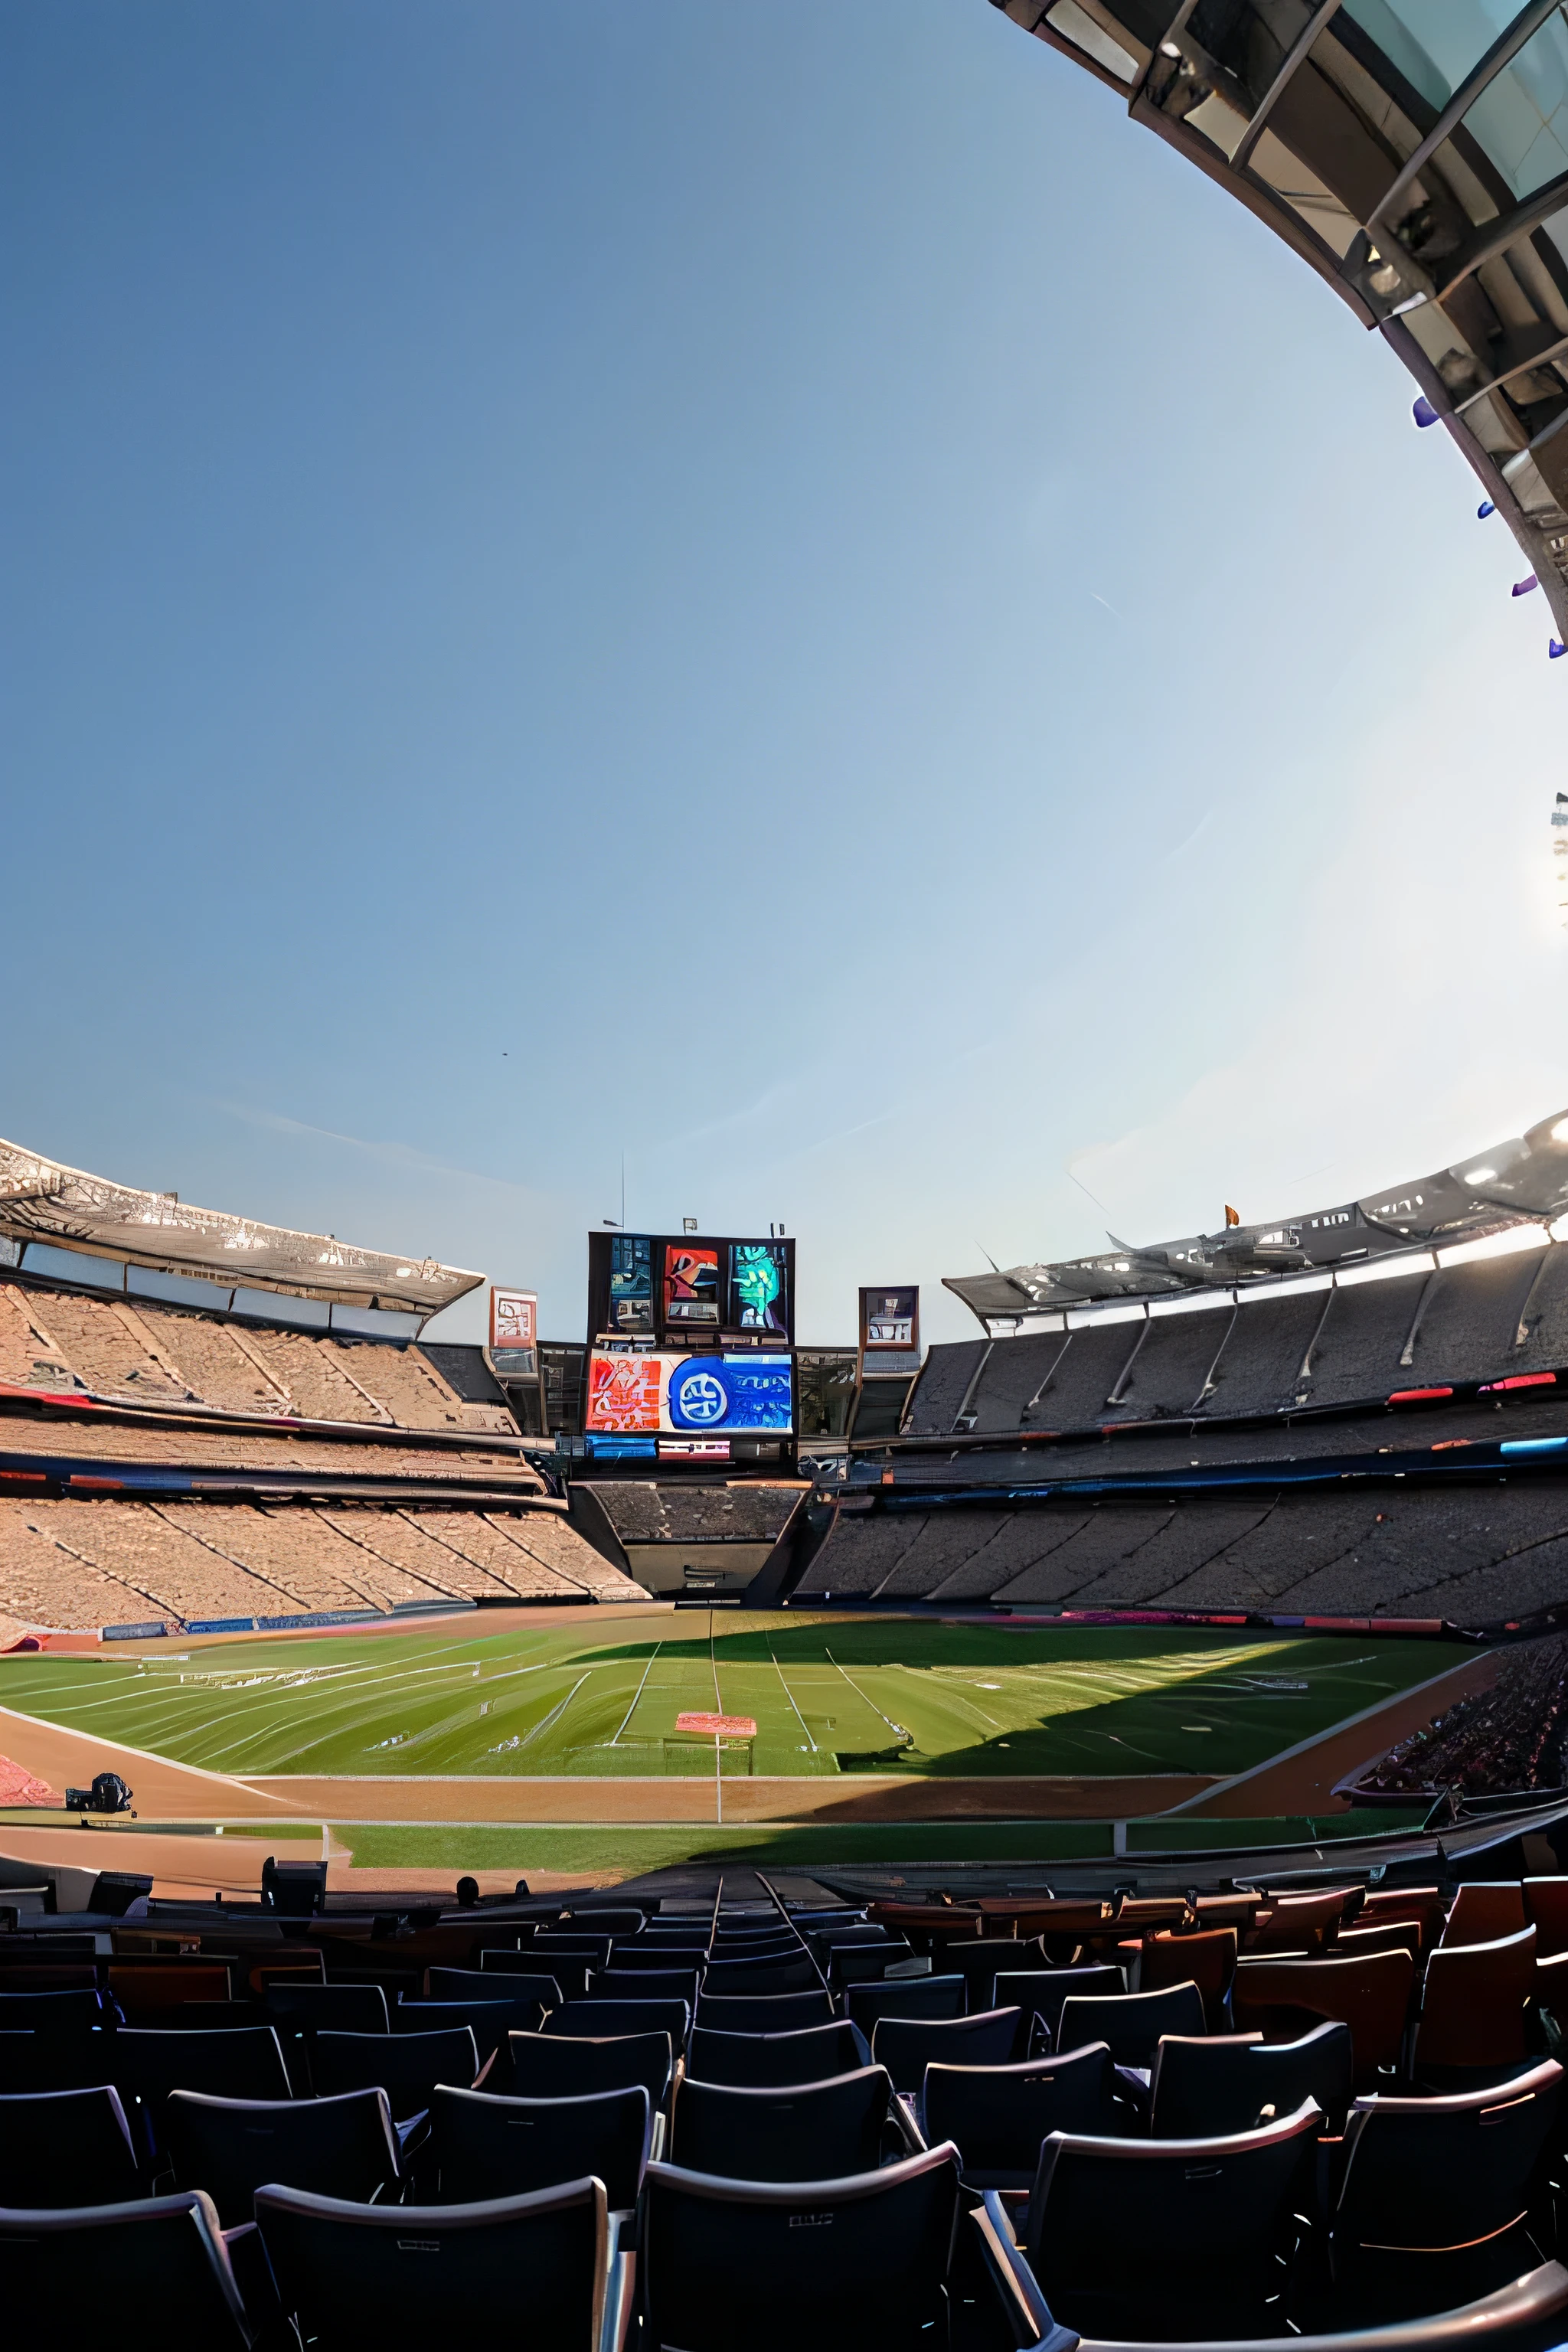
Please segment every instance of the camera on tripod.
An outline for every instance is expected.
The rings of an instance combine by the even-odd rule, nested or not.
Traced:
[[[132,1808],[133,1791],[119,1774],[104,1771],[95,1776],[89,1790],[66,1788],[64,1801],[68,1811],[84,1813],[115,1814],[128,1812]]]

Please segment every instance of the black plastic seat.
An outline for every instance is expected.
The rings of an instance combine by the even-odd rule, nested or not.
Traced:
[[[999,1938],[946,1942],[942,1949],[941,1964],[944,1973],[962,1972],[966,1979],[968,2006],[977,2011],[1010,2003],[997,2003],[993,1990],[997,1975],[1044,1967],[1044,1953],[1038,1941]]]
[[[1252,2133],[1188,2141],[1089,2138],[1053,2132],[1045,2141],[1029,2200],[1026,2246],[1029,2263],[1055,2318],[1081,2335],[1121,2342],[1175,2336],[1208,2341],[1283,2331],[1281,2258],[1293,2243],[1292,2211],[1310,2179],[1322,2116],[1310,2102],[1298,2112]]]
[[[647,2088],[640,2084],[566,2098],[504,2097],[441,2086],[434,2094],[431,2110],[432,2140],[420,2156],[420,2179],[429,2170],[442,2205],[521,2195],[591,2176],[603,2180],[611,2210],[635,2207],[651,2150],[654,2112]]]
[[[742,2179],[784,2181],[842,2177],[876,2168],[881,2158],[883,2129],[894,2087],[886,2069],[875,2064],[823,2082],[767,2088],[715,2084],[689,2076],[677,2087],[671,2112],[670,2160],[683,2169]]]
[[[150,2137],[149,2154],[162,2146],[163,2110],[170,2094],[177,2090],[201,2091],[214,2096],[287,2101],[292,2093],[277,2032],[271,2026],[217,2030],[121,2029],[112,2039],[113,2079],[128,2108],[134,2098]]]
[[[906,2019],[887,2015],[877,2021],[871,2034],[872,2059],[887,2067],[897,2092],[919,2092],[929,2063],[984,2067],[1007,2064],[1017,2057],[1028,2026],[1023,2011],[1016,2007],[951,2019]]]
[[[389,2032],[390,2022],[385,1992],[379,1984],[296,1983],[275,1981],[268,1986],[265,2003],[268,2019],[284,2032],[328,2030],[363,2033]]]
[[[1057,2027],[1057,2042],[1062,2048],[1074,2048],[1100,2039],[1108,2042],[1115,2063],[1131,2068],[1151,2067],[1157,2044],[1163,2035],[1202,2037],[1205,2021],[1202,1995],[1195,1984],[1189,1982],[1152,1991],[1102,1999],[1071,1996],[1063,2002]]]
[[[402,2174],[387,2092],[375,2087],[298,2102],[232,2100],[178,2091],[171,2095],[164,2112],[164,2138],[180,2188],[199,2189],[211,2198],[226,2230],[250,2222],[255,2189],[271,2181],[355,2201],[365,2201],[395,2187]]]
[[[966,1982],[961,1973],[921,1976],[847,1986],[845,1995],[845,2014],[868,2036],[882,2017],[908,2019],[951,2019],[963,2016],[966,2004]]]
[[[1016,2005],[1040,2020],[1050,2044],[1056,2044],[1061,2008],[1067,1998],[1086,1996],[1114,1997],[1125,1990],[1121,1969],[1107,1964],[1086,1964],[1079,1967],[999,1971],[992,1995],[996,2005]]]
[[[399,2346],[449,2338],[456,2328],[475,2341],[592,2349],[600,2344],[609,2278],[610,2239],[605,2186],[587,2179],[531,2195],[456,2206],[391,2207],[344,2202],[280,2187],[262,2187],[255,2197],[258,2223],[284,2309],[305,2339],[330,2352],[377,2342]]]
[[[815,1992],[822,1990],[822,1977],[811,1958],[802,1950],[797,1958],[710,1960],[704,1977],[704,1991],[711,1996],[774,1997]]]
[[[1108,2046],[1101,2042],[1073,2052],[1009,2065],[982,2066],[943,2063],[928,2064],[916,2112],[927,2141],[951,2140],[959,2147],[965,2185],[978,2189],[1025,2189],[1034,2185],[1042,2143],[1055,2131],[1083,2137],[1117,2137],[1137,2127],[1130,2113],[1115,2101],[1116,2071]]]
[[[465,2024],[445,2030],[381,2035],[321,2032],[316,2036],[311,2056],[312,2079],[318,2098],[378,2087],[386,2092],[394,2118],[403,2121],[429,2107],[431,2093],[437,2082],[469,2088],[480,2069],[478,2050],[471,2026]]]
[[[218,2221],[210,2200],[196,2192],[120,2204],[43,2211],[0,2210],[0,2306],[8,2321],[58,2352],[89,2352],[112,2340],[119,2352],[168,2352],[174,2345],[202,2352],[247,2352],[256,2332],[247,2318]]]
[[[59,2092],[0,2095],[0,2206],[74,2208],[127,2202],[141,2195],[146,2186],[119,2093],[110,2085],[100,2085]]]
[[[16,2095],[89,2087],[112,2077],[113,2068],[108,2051],[110,2037],[102,2030],[80,2035],[51,2035],[29,2029],[0,2031],[0,2095]]]
[[[945,2293],[958,2209],[957,2152],[946,2145],[886,2168],[841,2179],[773,2184],[718,2178],[657,2162],[648,2168],[644,2267],[652,2342],[692,2352],[913,2352],[945,2342]]]
[[[833,2022],[833,2002],[825,1988],[816,1991],[773,1996],[710,1995],[705,1991],[700,1995],[696,2014],[697,2025],[729,2033],[773,2034],[802,2031]]]
[[[912,1957],[907,1943],[890,1941],[879,1944],[864,1944],[835,1948],[822,1956],[819,1964],[825,1968],[830,1988],[837,1993],[851,1983],[880,1981],[889,1968],[906,1961]]]
[[[394,2034],[429,2032],[467,2025],[472,2028],[482,2064],[512,2031],[538,2031],[548,2011],[533,1998],[485,2000],[417,2000],[402,1994],[390,2015]]]
[[[509,2080],[512,2095],[542,2099],[576,2098],[641,2084],[657,2109],[668,2096],[675,2059],[668,2033],[659,2032],[594,2038],[514,2032],[508,2036]]]
[[[685,2001],[689,2009],[695,2009],[700,1978],[699,1969],[642,1969],[612,1968],[589,1975],[587,1997],[594,2000],[677,2000]]]
[[[835,2021],[801,2030],[772,2033],[737,2032],[707,2027],[700,2021],[691,2037],[689,2070],[690,2076],[710,2083],[744,2087],[767,2087],[820,2082],[863,2068],[868,2062],[868,2043],[849,2021]]]
[[[605,1965],[606,1970],[620,1974],[661,1974],[672,1971],[697,1973],[706,1967],[709,1957],[706,1947],[637,1943],[614,1945]]]
[[[584,1905],[567,1913],[570,1925],[582,1931],[608,1936],[615,1938],[632,1937],[641,1934],[650,1923],[649,1916],[641,1906]]]
[[[520,1977],[529,1980],[531,1987],[544,1981],[554,1982],[559,1997],[563,1997],[563,1969],[579,1982],[584,1979],[595,1956],[573,1954],[552,1956],[547,1951],[526,1946],[520,1951],[486,1949],[479,1954],[479,1974],[487,1979]]]
[[[1330,2235],[1338,2316],[1361,2325],[1440,2309],[1491,2293],[1534,2263],[1536,2251],[1528,2227],[1534,2169],[1558,2122],[1563,2069],[1548,2060],[1489,2089],[1446,2096],[1357,2098],[1346,2121],[1340,2188]]]
[[[52,1990],[0,1992],[0,2031],[34,2031],[44,2033],[82,2033],[104,2023],[105,2008],[95,1987],[87,1986]]]
[[[1329,2129],[1340,2128],[1353,2093],[1353,2057],[1350,2030],[1342,2023],[1326,2022],[1292,2042],[1265,2043],[1258,2035],[1163,2036],[1156,2048],[1151,2083],[1150,2133],[1154,2137],[1196,2137],[1226,2135],[1256,2127],[1267,2105],[1277,2116],[1292,2112],[1310,2096],[1323,2112]]]
[[[436,1967],[426,1971],[426,1998],[435,2000],[493,2000],[498,1999],[533,2000],[545,2011],[562,2006],[562,1990],[552,1976],[545,1972],[504,1971],[505,1982],[499,1980],[497,1970]],[[509,1953],[508,1959],[521,1957]]]
[[[550,2012],[539,2029],[544,2032],[591,2038],[666,2032],[676,2049],[683,2049],[690,2024],[690,2011],[684,2000],[602,2000],[585,1998],[570,2001],[560,2010]]]

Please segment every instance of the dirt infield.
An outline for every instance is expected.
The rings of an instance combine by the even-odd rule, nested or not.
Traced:
[[[945,1822],[1011,1820],[1110,1820],[1166,1810],[1214,1784],[1199,1777],[973,1779],[840,1775],[827,1780],[764,1776],[726,1777],[721,1792],[725,1822]],[[242,1785],[317,1818],[343,1822],[516,1822],[712,1823],[717,1794],[711,1777],[606,1780],[575,1778],[258,1778]]]

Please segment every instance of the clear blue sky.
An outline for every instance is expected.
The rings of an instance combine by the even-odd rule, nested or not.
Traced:
[[[540,1288],[547,1336],[582,1331],[585,1228],[618,1210],[622,1150],[632,1223],[798,1235],[803,1339],[850,1339],[857,1282],[920,1279],[931,1337],[971,1328],[940,1276],[1216,1223],[1224,1199],[1263,1216],[1419,1171],[1568,1102],[1547,811],[1560,784],[1565,664],[1546,667],[1544,611],[1507,593],[1524,566],[1439,433],[1415,434],[1404,373],[1299,262],[1082,77],[980,0],[527,5],[482,0],[6,0],[0,11],[4,792],[0,1133],[79,1165],[222,1207],[444,1258]]]

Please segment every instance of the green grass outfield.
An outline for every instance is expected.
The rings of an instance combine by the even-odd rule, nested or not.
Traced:
[[[712,1743],[676,1743],[677,1713],[716,1708],[758,1721],[752,1767],[758,1774],[1049,1775],[1236,1774],[1461,1662],[1464,1653],[1443,1642],[1141,1629],[1047,1628],[790,1613],[682,1615],[664,1636],[614,1625],[532,1625],[486,1634],[481,1618],[395,1634],[235,1641],[158,1655],[21,1656],[0,1659],[0,1704],[79,1731],[232,1774],[593,1776],[713,1775]],[[748,1757],[727,1750],[725,1770],[746,1770]]]

